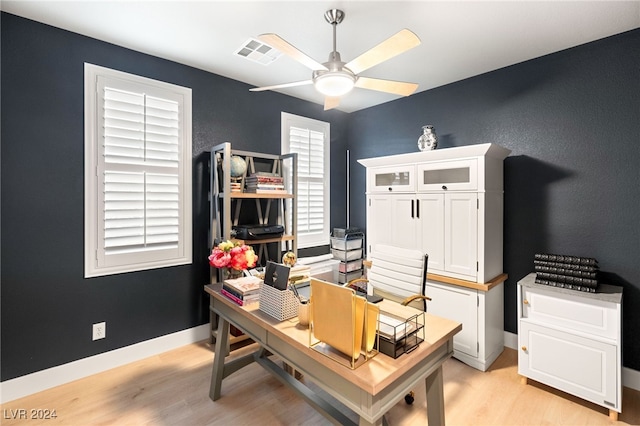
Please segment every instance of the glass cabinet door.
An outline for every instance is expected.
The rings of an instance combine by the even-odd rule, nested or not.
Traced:
[[[369,192],[415,192],[415,165],[400,166],[374,168],[368,169],[368,178],[367,180]]]
[[[477,190],[477,160],[468,160],[418,164],[418,182],[417,186],[419,191],[447,190]]]

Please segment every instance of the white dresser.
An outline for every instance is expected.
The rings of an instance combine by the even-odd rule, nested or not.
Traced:
[[[518,337],[519,341],[518,370],[524,382],[529,378],[569,393],[609,409],[611,419],[616,421],[621,409],[622,398],[621,361],[621,320],[622,287],[600,284],[597,293],[589,293],[543,285],[535,283],[535,273],[531,273],[518,282]]]
[[[463,323],[463,330],[454,337],[454,357],[484,372],[504,349],[503,286],[506,276],[503,272],[503,163],[511,151],[494,143],[473,145],[358,160],[366,169],[367,191],[367,257],[374,253],[377,243],[419,250],[428,255],[427,294],[434,300],[427,305],[430,313]]]

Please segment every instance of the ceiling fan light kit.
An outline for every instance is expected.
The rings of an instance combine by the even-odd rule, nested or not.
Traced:
[[[340,71],[330,71],[326,72],[318,71],[314,72],[313,79],[315,88],[322,94],[326,96],[335,97],[343,96],[352,90],[356,81],[356,77],[351,73],[342,70]]]
[[[314,60],[275,34],[261,34],[258,39],[306,66],[313,71],[311,80],[249,89],[253,91],[263,91],[309,84],[313,84],[317,91],[325,96],[325,110],[337,107],[339,103],[339,98],[347,94],[355,87],[406,96],[414,93],[418,84],[387,80],[359,77],[359,73],[410,49],[420,44],[419,38],[412,32],[406,29],[402,30],[348,63],[342,62],[339,53],[336,49],[336,26],[344,20],[345,13],[338,9],[332,9],[325,12],[325,19],[333,28],[333,50],[329,56],[329,60],[322,64]]]

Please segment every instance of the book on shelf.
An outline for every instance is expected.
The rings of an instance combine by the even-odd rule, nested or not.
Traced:
[[[553,281],[540,278],[536,277],[535,283],[545,285],[561,288],[563,288],[585,292],[596,293],[596,287],[583,286],[572,284]]]
[[[269,177],[251,175],[245,178],[245,182],[258,183],[284,184],[284,178],[279,176],[267,176]]]
[[[567,275],[581,276],[585,278],[594,278],[600,268],[596,265],[585,265],[546,261],[538,260],[534,260],[534,268],[538,271],[557,273],[553,271],[565,270],[563,272]]]
[[[275,194],[287,194],[288,192],[287,190],[283,189],[270,189],[250,188],[249,187],[244,191],[247,193],[254,193]]]
[[[536,275],[539,279],[568,284],[596,288],[598,284],[597,279],[592,279],[552,273],[541,272],[537,272]]]
[[[577,277],[589,279],[597,279],[597,269],[589,270],[582,270],[578,269],[566,268],[559,266],[548,266],[536,264],[535,263],[534,268],[536,272],[546,273]]]
[[[271,178],[275,177],[278,178],[282,178],[282,177],[279,173],[275,172],[256,171],[258,172],[255,172],[251,173],[249,177],[254,177]]]
[[[542,253],[538,253],[534,255],[534,260],[538,260],[545,261],[562,263],[595,266],[598,264],[597,260],[593,258],[576,256],[566,255],[562,255]]]
[[[246,185],[255,188],[276,188],[280,189],[284,188],[284,183],[260,182],[250,182]]]

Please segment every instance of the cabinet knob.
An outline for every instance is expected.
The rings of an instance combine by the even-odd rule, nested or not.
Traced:
[[[521,348],[523,351],[527,351],[527,347],[526,346],[522,346]]]
[[[392,191],[392,187],[389,187],[388,190],[391,191]]]
[[[524,305],[529,305],[529,301],[526,299],[524,299],[523,302]]]
[[[442,189],[445,190],[447,190],[448,189],[446,185],[442,185]]]

